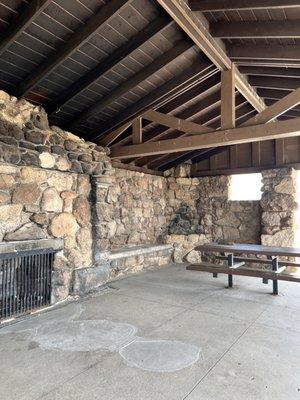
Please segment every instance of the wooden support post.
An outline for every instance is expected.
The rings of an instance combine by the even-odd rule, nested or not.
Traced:
[[[132,124],[132,143],[134,144],[138,144],[142,143],[142,118],[139,117],[135,119]]]
[[[222,71],[221,78],[221,129],[230,129],[235,127],[235,68],[232,63],[232,68],[226,71]]]

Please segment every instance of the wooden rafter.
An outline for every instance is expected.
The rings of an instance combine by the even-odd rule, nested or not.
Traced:
[[[300,103],[300,88],[295,91],[289,94],[275,103],[271,105],[266,109],[260,113],[242,123],[243,127],[254,125],[267,123],[275,119],[289,110],[294,108],[298,104]],[[190,156],[186,155],[185,160],[192,159],[195,163],[197,152],[189,153]],[[176,165],[176,158],[174,159],[169,159],[172,165]],[[215,155],[223,150],[217,148]]]
[[[85,110],[71,122],[70,126],[71,128],[77,126],[84,121],[100,112],[107,106],[114,101],[119,98],[123,95],[128,92],[167,65],[173,61],[193,46],[193,43],[188,40],[183,39],[168,51],[156,59],[150,64],[145,67],[129,79],[115,89],[108,93],[107,95],[91,105],[90,107]]]
[[[210,12],[214,11],[245,10],[256,10],[269,8],[270,9],[287,8],[300,7],[300,0],[189,0],[189,3],[191,10],[196,11]]]
[[[111,154],[111,158],[124,159],[139,156],[144,156],[158,154],[173,153],[215,147],[269,140],[296,136],[300,136],[300,117],[292,120],[275,122],[271,124],[265,124],[239,128],[230,129],[178,138],[175,140],[166,140],[123,147],[113,148]]]
[[[20,10],[17,17],[12,21],[6,31],[2,34],[0,42],[0,54],[2,55],[7,48],[19,37],[35,18],[36,18],[44,11],[46,7],[50,4],[51,0],[33,0],[23,6]]]
[[[75,51],[79,47],[83,45],[95,32],[98,28],[109,21],[115,14],[117,12],[124,8],[131,0],[115,0],[109,2],[100,8],[100,10],[89,19],[86,23],[82,25],[72,34],[70,38],[60,45],[58,49],[48,56],[46,60],[41,64],[25,79],[22,82],[18,87],[15,94],[18,96],[24,96],[47,75]]]
[[[220,22],[212,23],[210,26],[210,33],[216,38],[228,39],[249,38],[300,38],[300,20],[292,20],[290,21],[273,21],[258,21]]]
[[[115,140],[127,129],[128,129],[132,122],[127,122],[129,123],[126,123],[115,130],[111,132],[102,139],[99,143],[100,144],[103,146],[108,146]]]
[[[246,44],[240,45],[232,44],[227,47],[228,54],[230,58],[240,60],[244,59],[267,60],[277,60],[283,64],[286,59],[287,64],[293,61],[300,61],[300,46],[296,44],[284,45],[275,45],[271,44],[265,45],[260,44],[250,45]]]
[[[47,106],[47,110],[50,114],[59,110],[62,106],[84,90],[86,90],[89,86],[114,67],[121,61],[139,48],[155,35],[175,23],[165,16],[163,16],[156,19],[141,31],[131,38],[128,42],[105,59],[101,61],[98,65],[77,80],[50,104]]]
[[[209,32],[209,24],[206,18],[201,14],[197,13],[193,13],[189,7],[187,0],[157,0],[161,5],[196,44],[221,71],[231,69],[232,63],[229,57],[227,55],[223,43],[217,39],[214,39]],[[253,106],[259,112],[266,108],[262,99],[260,99],[256,92],[248,83],[244,76],[236,69],[235,75],[236,83],[236,87],[240,92]]]
[[[279,77],[294,78],[299,78],[300,76],[300,69],[298,68],[287,68],[275,67],[253,66],[240,66],[239,69],[243,74],[257,76]]]
[[[300,78],[298,79],[294,78],[276,77],[269,77],[251,76],[250,78],[249,76],[249,81],[254,87],[261,88],[268,88],[288,90],[294,90],[300,87]]]
[[[158,88],[152,91],[140,100],[130,106],[111,120],[104,123],[100,126],[98,126],[98,130],[99,134],[91,136],[94,140],[118,128],[126,122],[130,122],[150,109],[159,107],[179,96],[201,82],[216,74],[218,70],[213,66],[205,61],[201,61],[191,67],[186,71],[179,75],[174,77]]]
[[[259,124],[267,123],[273,120],[299,104],[300,104],[300,88],[299,88],[286,96],[270,106],[260,113],[247,121],[242,126],[247,126]]]
[[[193,87],[189,90],[174,99],[158,110],[166,114],[177,110],[177,108],[187,103],[192,99],[199,98],[199,100],[191,106],[187,108],[176,116],[182,119],[187,119],[197,114],[205,112],[206,108],[214,106],[212,105],[220,100],[219,90],[220,86],[219,80],[219,76],[214,76]],[[170,128],[162,126],[157,127],[144,133],[144,142],[158,138],[166,132]],[[120,145],[125,145],[131,143],[131,137],[130,135],[113,145],[115,146]],[[146,121],[144,126],[148,125]]]
[[[192,163],[198,155],[202,155],[204,150],[197,150],[193,151],[190,151],[186,153],[180,154],[182,153],[175,153],[173,154],[153,157],[153,161],[148,162],[149,168],[159,168],[163,167],[164,169],[168,169],[168,167],[171,163],[174,166],[179,164],[183,159],[183,155],[185,160],[192,160]],[[246,117],[251,113],[253,113],[253,108],[245,101],[237,104],[236,111],[236,122],[238,122]],[[214,129],[217,130],[221,128],[220,123],[220,118],[210,125],[214,125]],[[225,147],[218,147],[214,149],[214,148],[208,150],[216,150],[217,153],[224,151]]]

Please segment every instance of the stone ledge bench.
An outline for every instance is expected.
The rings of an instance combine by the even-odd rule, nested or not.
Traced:
[[[171,264],[174,249],[173,244],[158,244],[152,245],[148,245],[128,246],[111,250],[100,252],[95,256],[95,265],[87,268],[74,269],[73,291],[75,295],[82,295],[94,291],[101,286],[108,282],[112,281],[130,273],[136,273],[144,269],[154,266],[161,266]]]

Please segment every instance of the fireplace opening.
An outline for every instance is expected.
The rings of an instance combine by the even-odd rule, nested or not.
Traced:
[[[22,251],[0,254],[0,320],[15,316],[19,316],[30,312],[31,311],[50,304],[51,300],[51,279],[53,266],[54,254],[56,250],[50,249],[40,249],[38,250]]]

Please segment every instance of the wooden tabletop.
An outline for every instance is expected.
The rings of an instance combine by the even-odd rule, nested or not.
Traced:
[[[233,253],[256,254],[274,256],[281,256],[300,257],[300,248],[288,247],[279,247],[267,246],[252,244],[238,244],[226,245],[215,243],[206,244],[197,246],[195,250],[203,252],[220,252]]]

